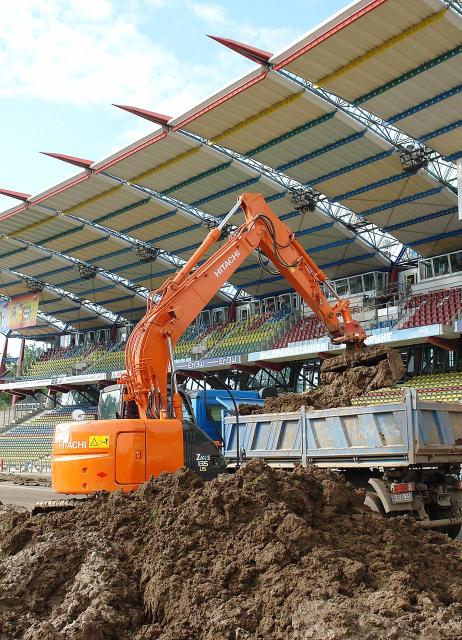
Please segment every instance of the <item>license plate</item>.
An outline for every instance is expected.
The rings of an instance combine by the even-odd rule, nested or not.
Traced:
[[[405,492],[407,493],[395,494],[391,494],[391,502],[395,504],[398,503],[403,503],[412,502],[413,498],[413,497],[411,492]]]

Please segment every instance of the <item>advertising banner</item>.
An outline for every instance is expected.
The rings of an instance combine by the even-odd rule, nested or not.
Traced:
[[[31,293],[9,299],[8,301],[0,302],[0,332],[5,333],[11,330],[15,330],[33,326],[36,324],[39,299],[39,293]]]

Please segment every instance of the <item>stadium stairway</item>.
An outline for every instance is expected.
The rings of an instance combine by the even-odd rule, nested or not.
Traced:
[[[9,413],[10,418],[7,422],[3,422],[0,426],[0,434],[7,431],[14,426],[22,424],[33,418],[38,416],[45,411],[44,406],[38,403],[34,403],[27,406],[29,407],[24,411],[19,411],[14,409],[21,409],[20,404],[16,405]]]

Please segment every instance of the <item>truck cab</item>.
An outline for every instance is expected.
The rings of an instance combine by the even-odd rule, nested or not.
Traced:
[[[243,403],[248,404],[264,404],[258,391],[240,391],[234,390],[230,392],[226,390],[206,389],[199,389],[197,390],[189,390],[185,392],[189,398],[196,422],[199,426],[213,441],[217,441],[222,444],[223,439],[222,434],[222,413],[224,409],[228,413],[234,412],[234,402],[238,406]],[[230,393],[232,394],[233,400],[231,399]]]

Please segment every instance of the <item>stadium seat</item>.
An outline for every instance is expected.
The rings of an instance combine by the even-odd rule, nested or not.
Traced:
[[[14,426],[0,434],[0,461],[5,465],[13,465],[27,463],[33,463],[50,457],[54,428],[59,423],[69,421],[74,410],[78,408],[84,412],[83,421],[95,419],[97,408],[90,405],[68,405],[45,411],[39,415],[19,425]]]
[[[245,355],[251,352],[271,348],[277,338],[285,328],[289,311],[284,309],[273,313],[267,312],[261,315],[254,315],[244,322],[240,323],[231,322],[218,334],[214,336],[213,343],[210,349],[207,353],[207,357],[223,357],[233,355]]]
[[[90,344],[53,349],[48,351],[41,355],[39,359],[32,363],[29,367],[19,378],[21,380],[29,380],[46,379],[66,375],[72,375],[77,365],[83,362],[90,363],[97,359],[107,348],[107,346],[103,349],[100,345]]]
[[[405,329],[434,324],[449,324],[453,322],[462,309],[462,288],[454,288],[419,294],[411,297],[405,304],[403,309],[409,313],[409,318],[402,323],[400,328]]]
[[[316,316],[312,315],[301,319],[278,339],[272,348],[285,348],[290,344],[319,338],[326,333],[325,327],[321,321]]]
[[[416,376],[405,382],[394,387],[372,391],[366,395],[352,401],[354,405],[371,404],[379,404],[385,402],[401,401],[403,389],[407,387],[416,387],[418,400],[434,402],[462,402],[462,372],[453,372],[428,375]]]

